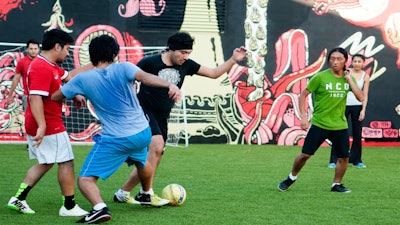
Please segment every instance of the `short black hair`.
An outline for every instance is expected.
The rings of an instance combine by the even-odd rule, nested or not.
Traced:
[[[108,62],[112,63],[117,55],[118,55],[120,48],[119,44],[118,44],[114,38],[108,35],[102,35],[95,38],[90,42],[89,47],[89,51],[90,59],[93,65],[97,66],[99,62]]]
[[[35,44],[39,46],[40,46],[40,43],[35,39],[29,39],[26,44],[26,48],[28,48],[30,44]]]
[[[42,45],[42,50],[51,50],[57,43],[62,47],[63,47],[68,44],[72,44],[74,41],[74,40],[69,34],[64,31],[57,29],[52,29],[52,30],[45,32],[43,36]]]
[[[190,34],[186,32],[177,32],[168,38],[167,43],[167,50],[173,50],[188,49],[192,49],[194,41],[194,38],[190,36]]]

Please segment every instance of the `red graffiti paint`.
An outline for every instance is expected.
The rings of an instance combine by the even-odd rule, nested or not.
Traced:
[[[9,12],[15,9],[23,10],[22,5],[23,4],[27,4],[27,1],[25,0],[3,0],[1,1],[0,2],[0,22],[1,20],[5,21],[7,20],[7,16]],[[32,5],[38,2],[39,1],[30,1],[32,2],[28,2]]]
[[[383,137],[386,138],[398,138],[399,136],[399,130],[395,129],[384,129],[383,132]]]

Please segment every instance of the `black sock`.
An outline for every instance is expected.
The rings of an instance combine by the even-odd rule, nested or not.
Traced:
[[[29,191],[33,188],[24,183],[21,183],[20,187],[16,195],[14,196],[21,201],[26,200],[26,198],[29,192]]]
[[[74,195],[70,196],[64,196],[64,205],[67,210],[69,210],[75,207],[76,203],[75,202]]]

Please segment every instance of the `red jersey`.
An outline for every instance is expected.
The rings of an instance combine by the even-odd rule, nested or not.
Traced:
[[[27,82],[29,92],[28,97],[32,95],[38,95],[42,96],[45,120],[46,120],[46,131],[45,135],[57,134],[66,130],[62,118],[62,103],[53,101],[51,100],[51,96],[55,91],[59,90],[62,84],[62,80],[68,76],[68,72],[59,67],[59,66],[48,61],[43,57],[39,55],[32,62],[29,68],[27,76],[28,77]],[[25,115],[25,128],[28,135],[35,136],[37,131],[38,126],[32,114],[30,107],[30,103],[28,100],[28,106]]]
[[[25,56],[25,57],[18,61],[15,71],[16,74],[21,74],[22,82],[22,87],[24,91],[24,95],[28,95],[27,86],[27,74],[29,66],[31,63],[33,59],[28,56]]]

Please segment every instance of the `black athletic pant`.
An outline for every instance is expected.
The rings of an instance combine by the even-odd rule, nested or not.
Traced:
[[[353,140],[350,151],[349,163],[351,163],[355,165],[359,163],[362,163],[361,157],[362,153],[362,141],[361,143],[362,135],[362,121],[358,121],[358,120],[362,107],[361,105],[358,105],[354,106],[346,106],[345,115],[349,123],[349,118],[351,121],[352,133]],[[331,150],[330,163],[335,163],[337,162],[337,158],[335,152],[336,151]]]

